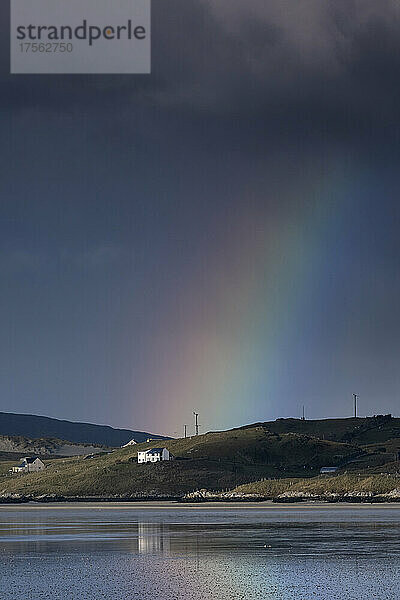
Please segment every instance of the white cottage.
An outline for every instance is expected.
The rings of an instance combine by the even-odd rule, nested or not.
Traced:
[[[38,472],[44,470],[45,466],[43,462],[37,457],[25,457],[21,459],[21,464],[11,469],[15,473],[19,473]]]
[[[167,448],[151,448],[153,449],[138,452],[138,463],[146,463],[150,462],[153,463],[163,461],[168,461],[173,459],[173,457],[170,453]]]
[[[120,447],[123,448],[130,447],[130,446],[138,444],[137,443],[135,439],[131,439],[129,442],[122,446]]]

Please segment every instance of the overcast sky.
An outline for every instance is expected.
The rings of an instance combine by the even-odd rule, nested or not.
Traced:
[[[1,4],[0,113],[0,272],[1,276],[0,409],[101,423],[174,435],[193,423],[192,410],[199,412],[202,432],[285,416],[300,416],[303,404],[310,418],[351,415],[353,391],[360,394],[360,414],[399,413],[400,283],[400,167],[400,4],[395,0],[196,0],[153,0],[152,72],[150,76],[9,76],[8,9]]]

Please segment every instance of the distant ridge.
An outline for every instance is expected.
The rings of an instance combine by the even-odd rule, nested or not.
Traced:
[[[32,438],[57,438],[63,440],[67,440],[71,442],[89,444],[97,444],[112,447],[118,447],[123,445],[134,439],[138,442],[143,442],[150,437],[154,439],[171,439],[166,436],[156,435],[148,432],[136,431],[125,429],[118,429],[107,426],[61,420],[42,416],[19,414],[0,412],[0,435],[7,436],[22,436]]]
[[[313,436],[322,439],[338,442],[364,444],[373,443],[384,442],[391,439],[400,438],[400,418],[393,417],[391,414],[383,414],[366,417],[350,417],[346,418],[308,419],[304,420],[297,418],[281,418],[274,421],[255,423],[243,426],[235,429],[250,429],[256,426],[261,426],[271,432],[279,434],[290,433],[294,433]]]

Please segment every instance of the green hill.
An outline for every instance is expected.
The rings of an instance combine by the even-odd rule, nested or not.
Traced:
[[[256,424],[267,430],[278,434],[293,433],[309,435],[319,439],[351,444],[360,449],[360,455],[349,461],[345,461],[346,470],[352,472],[368,471],[375,472],[393,472],[393,463],[398,462],[400,450],[400,419],[389,415],[376,415],[372,417],[316,420],[286,419],[281,419],[271,422],[267,422]],[[241,427],[240,429],[254,428],[254,425]]]
[[[50,460],[46,462],[47,468],[45,472],[26,475],[0,477],[0,493],[40,494],[53,494],[67,496],[103,496],[144,494],[180,495],[199,488],[221,490],[266,477],[311,476],[319,472],[320,467],[327,464],[342,464],[364,453],[354,445],[318,439],[310,436],[293,433],[281,434],[271,433],[262,426],[207,434],[184,439],[168,440],[163,443],[175,457],[174,461],[155,464],[137,465],[137,451],[153,447],[155,443],[138,445],[114,451],[110,454],[87,459]]]
[[[226,490],[245,484],[261,485],[256,481],[280,479],[282,483],[273,485],[280,487],[289,479],[319,481],[319,471],[322,466],[339,466],[339,476],[347,471],[349,478],[364,474],[395,473],[399,465],[395,460],[399,445],[397,426],[400,420],[384,416],[367,419],[342,419],[318,421],[306,421],[287,419],[247,426],[227,431],[215,432],[183,439],[162,441],[162,445],[168,448],[176,459],[170,462],[142,465],[137,464],[137,452],[161,444],[154,441],[116,450],[111,453],[90,458],[53,459],[45,461],[47,468],[43,473],[9,476],[7,468],[0,466],[0,493],[5,494],[15,493],[25,495],[53,494],[66,497],[87,496],[148,496],[152,495],[177,496],[199,489]]]
[[[389,414],[387,415],[377,415],[370,417],[344,418],[340,419],[305,420],[289,418],[255,424],[275,433],[294,433],[310,435],[323,439],[332,441],[350,443],[360,445],[365,445],[384,442],[396,438],[400,438],[400,418],[396,418]],[[252,428],[256,425],[252,424],[247,426],[241,427],[240,429]]]

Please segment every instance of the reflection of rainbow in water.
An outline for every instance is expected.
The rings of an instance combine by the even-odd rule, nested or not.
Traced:
[[[154,597],[162,600],[177,598],[184,600],[238,599],[245,600],[246,586],[243,569],[244,565],[242,558],[233,555],[228,558],[224,558],[225,551],[221,548],[217,554],[210,552],[208,532],[208,526],[195,527],[187,536],[179,525],[172,525],[168,523],[143,523],[138,523],[138,553],[146,562],[142,564],[141,573],[148,577],[148,582],[157,582],[157,589],[153,589]],[[247,585],[247,593],[251,596],[251,591]],[[144,587],[149,588],[147,581]],[[213,525],[210,530],[214,529]]]
[[[286,567],[286,560],[277,559],[276,551],[266,550],[265,542],[269,534],[261,527],[255,527],[253,536],[245,536],[247,544],[243,545],[243,539],[232,534],[231,526],[218,526],[204,524],[192,525],[188,531],[179,525],[166,523],[138,523],[138,553],[141,557],[141,568],[136,583],[142,585],[157,600],[292,600],[301,596],[292,595],[292,591],[302,593],[306,597],[309,590],[309,579],[303,571],[304,559],[302,555],[291,555],[291,568]]]
[[[138,523],[138,550],[139,554],[152,554],[156,553],[163,554],[169,553],[170,549],[170,533],[168,525],[156,523]]]
[[[387,569],[383,578],[370,561],[370,550],[361,550],[360,545],[364,544],[364,531],[355,535],[351,525],[349,531],[339,531],[336,520],[329,521],[330,515],[318,517],[314,523],[276,521],[277,527],[268,527],[267,523],[235,527],[232,523],[212,525],[203,522],[188,526],[168,523],[142,523],[138,525],[139,541],[140,569],[135,580],[136,589],[144,588],[154,600],[294,600],[313,598],[324,600],[352,598],[356,590],[368,591],[368,597],[397,597],[386,593],[388,588],[395,589],[397,583],[390,581],[398,562],[394,556],[392,565],[379,563],[379,569]],[[381,585],[385,590],[385,596],[378,595]],[[349,561],[349,552],[358,559]],[[365,564],[367,568],[360,568],[360,564]],[[326,527],[321,528],[320,519]]]

